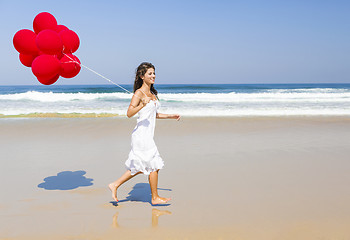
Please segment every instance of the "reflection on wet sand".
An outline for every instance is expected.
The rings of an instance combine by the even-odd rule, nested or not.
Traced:
[[[157,227],[158,225],[158,218],[162,215],[171,215],[171,212],[167,210],[159,210],[155,208],[153,208],[152,211],[152,227]]]
[[[120,227],[118,223],[118,218],[119,212],[116,212],[113,217],[113,219],[112,226],[116,228],[119,228]]]
[[[160,216],[165,215],[171,215],[172,213],[170,211],[166,210],[161,210],[154,208],[152,210],[152,227],[156,227],[158,226],[159,218]],[[113,218],[112,225],[114,228],[120,228],[118,217],[119,213],[119,211],[118,211],[114,214]]]

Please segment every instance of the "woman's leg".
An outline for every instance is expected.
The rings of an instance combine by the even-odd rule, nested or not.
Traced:
[[[153,205],[158,204],[163,204],[172,199],[170,198],[163,198],[158,195],[157,187],[158,183],[158,174],[159,170],[153,172],[151,172],[149,176],[149,181],[151,189],[152,197],[152,203]]]
[[[119,179],[114,182],[109,184],[108,186],[109,188],[112,192],[112,196],[114,200],[118,202],[117,196],[117,191],[118,187],[122,185],[124,183],[140,173],[142,172],[137,172],[136,174],[132,175],[130,170],[127,170]]]

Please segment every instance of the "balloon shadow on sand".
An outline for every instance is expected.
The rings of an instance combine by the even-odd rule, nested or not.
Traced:
[[[127,197],[124,199],[118,201],[118,202],[113,201],[109,202],[111,203],[115,206],[118,206],[118,203],[130,201],[142,202],[149,203],[153,206],[151,200],[152,200],[152,196],[150,186],[148,183],[138,183],[134,185],[133,189],[129,192]],[[171,204],[158,204],[154,206],[168,206]],[[169,189],[158,188],[158,190],[172,191],[173,190]]]
[[[93,179],[85,177],[86,172],[84,171],[64,171],[59,173],[55,176],[50,176],[45,178],[43,183],[41,183],[37,186],[40,188],[43,188],[47,190],[70,190],[75,189],[79,187],[84,187],[93,185],[92,180],[93,182]]]

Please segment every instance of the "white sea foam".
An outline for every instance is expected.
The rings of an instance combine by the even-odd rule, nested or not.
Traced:
[[[215,110],[201,109],[194,109],[168,108],[161,111],[163,113],[175,113],[179,114],[183,116],[193,116],[191,117],[200,116],[213,116],[217,117],[222,116],[235,116],[239,117],[256,116],[350,116],[350,109],[333,109],[329,108],[321,109],[292,109],[278,108],[266,110],[264,109],[238,109],[234,110],[220,109]],[[126,109],[75,109],[67,109],[63,108],[54,110],[46,108],[38,109],[34,108],[32,109],[11,109],[4,111],[0,111],[0,114],[7,115],[35,114],[42,113],[58,113],[67,114],[72,113],[87,114],[91,113],[100,114],[106,113],[115,114],[122,116],[126,116]]]
[[[252,102],[350,102],[350,91],[339,91],[324,89],[319,90],[313,89],[306,89],[304,90],[300,89],[296,91],[286,90],[281,90],[267,91],[259,93],[236,93],[234,92],[226,93],[171,93],[159,94],[159,98],[164,101],[183,102],[196,102],[219,103],[229,103]],[[19,101],[24,100],[46,102],[58,102],[104,100],[120,100],[131,99],[132,95],[133,94],[116,92],[114,93],[61,93],[45,92],[29,91],[24,93],[8,94],[0,95],[0,100]]]
[[[85,101],[101,99],[127,99],[131,98],[131,94],[115,92],[117,93],[79,93],[81,92],[75,93],[59,93],[47,92],[27,91],[29,92],[22,93],[10,94],[0,95],[0,100],[10,100],[14,101],[27,100],[31,101],[50,102],[76,101],[79,100]]]
[[[194,102],[210,102],[225,103],[256,102],[320,102],[324,101],[331,102],[339,102],[350,101],[350,92],[344,93],[283,93],[243,93],[219,93],[215,94],[207,93],[185,94],[159,94],[160,98],[167,101]]]
[[[319,115],[350,116],[350,89],[322,88],[312,88],[310,89],[276,89],[247,92],[209,93],[160,93],[159,96],[162,107],[160,112],[169,113],[178,113],[185,116],[294,116],[301,115],[310,116]],[[95,114],[108,113],[117,114],[125,116],[132,94],[119,92],[103,93],[85,93],[81,92],[73,93],[65,93],[28,91],[23,93],[5,94],[0,94],[0,114],[7,115],[14,115],[36,113],[97,113]]]

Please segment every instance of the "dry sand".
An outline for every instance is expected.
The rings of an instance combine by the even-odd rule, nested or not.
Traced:
[[[172,120],[157,120],[155,141],[166,165],[160,172],[159,187],[160,195],[173,198],[169,206],[150,206],[150,192],[147,177],[140,174],[122,186],[118,192],[119,204],[114,207],[107,184],[119,177],[125,170],[124,163],[130,149],[130,135],[136,120],[119,117],[110,118],[58,119],[0,119],[1,168],[0,239],[241,239],[350,239],[350,209],[350,160],[350,118],[329,117],[271,118],[184,118],[179,122]],[[58,178],[53,177],[51,183],[45,178],[54,176],[68,170],[73,174],[81,173],[80,178],[63,178],[68,187],[80,186],[71,190],[47,190],[54,185],[61,186]],[[83,181],[91,186],[81,186]]]

